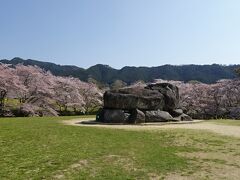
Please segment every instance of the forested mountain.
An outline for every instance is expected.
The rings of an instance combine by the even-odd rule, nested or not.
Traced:
[[[107,65],[98,64],[87,69],[84,69],[76,66],[62,65],[58,65],[53,63],[47,62],[38,61],[29,59],[28,60],[24,60],[20,58],[14,58],[11,60],[0,60],[1,63],[11,64],[15,65],[20,63],[24,65],[36,65],[43,69],[51,71],[54,75],[61,76],[71,76],[79,78],[80,80],[87,81],[90,77],[102,83],[109,84],[113,83],[116,80],[121,80],[129,84],[134,82],[140,80],[147,82],[153,81],[155,79],[175,80],[186,81],[195,80],[200,81],[206,83],[211,83],[215,82],[220,79],[231,79],[236,77],[234,70],[235,69],[240,66],[240,65],[233,65],[225,66],[216,64],[208,65],[183,65],[179,66],[171,65],[166,65],[154,67],[132,67],[126,66],[121,69],[115,69]]]

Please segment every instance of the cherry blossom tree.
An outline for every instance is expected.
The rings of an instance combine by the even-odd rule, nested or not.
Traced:
[[[77,82],[76,84],[77,79],[73,78],[60,77],[56,77],[55,80],[54,90],[55,92],[55,99],[56,103],[59,107],[59,111],[61,112],[63,111],[67,111],[70,107],[74,109],[74,111],[77,111],[77,109],[81,109],[83,105],[84,104],[83,99],[78,90],[79,88]]]
[[[96,85],[92,83],[87,83],[83,82],[78,79],[70,77],[58,77],[53,75],[49,72],[45,71],[39,67],[33,66],[25,66],[20,64],[15,66],[9,65],[0,64],[0,115],[3,115],[5,104],[7,98],[13,98],[19,100],[19,108],[21,113],[22,111],[24,115],[31,116],[53,115],[57,115],[59,113],[56,111],[65,111],[72,110],[76,113],[77,111],[86,112],[90,111],[98,106],[102,104],[102,92],[98,89]]]
[[[23,94],[26,90],[26,89],[22,84],[19,79],[19,77],[14,74],[14,69],[9,67],[11,66],[10,65],[2,64],[0,64],[0,115],[3,115],[5,106],[6,98],[14,98],[18,97],[19,94]]]
[[[32,96],[37,96],[52,97],[54,93],[53,84],[54,86],[55,80],[55,76],[54,76],[49,72],[47,72],[40,68],[36,66],[32,66],[16,65],[15,70],[15,74],[20,77],[19,78],[22,83],[28,90],[28,94],[26,94],[24,95],[26,99],[25,100],[31,97]]]
[[[93,84],[81,83],[85,85],[78,86],[80,87],[79,92],[81,93],[84,103],[84,107],[86,115],[87,114],[97,110],[101,105],[102,107],[103,101],[103,93]]]
[[[68,77],[70,78],[62,77],[57,77],[56,80],[56,84],[55,88],[56,96],[55,98],[58,105],[60,111],[67,111],[68,108],[72,108],[75,112],[80,111],[83,113],[88,113],[102,105],[102,96],[103,96],[102,92],[98,89],[96,85],[92,83],[87,83],[83,82],[76,78]]]
[[[40,68],[36,66],[25,66],[20,64],[15,66],[15,73],[19,78],[22,84],[26,87],[27,91],[25,93],[18,97],[21,107],[20,105],[21,112],[29,112],[29,113],[36,112],[36,114],[37,115],[41,115],[43,111],[48,111],[55,112],[51,114],[57,114],[54,110],[54,102],[53,98],[55,94],[53,87],[55,82],[55,77],[51,73],[47,72]],[[34,110],[30,110],[29,106],[30,108],[31,106]],[[36,109],[40,110],[37,113]],[[28,114],[28,113],[24,113],[24,114]]]

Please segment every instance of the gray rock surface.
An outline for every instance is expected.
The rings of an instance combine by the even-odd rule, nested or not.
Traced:
[[[183,110],[181,109],[177,109],[170,111],[170,113],[173,117],[177,117],[183,114]]]
[[[179,121],[192,121],[192,118],[189,116],[183,113],[184,114],[182,114],[179,116],[174,118],[174,120]]]
[[[165,105],[163,109],[163,110],[167,111],[172,110],[178,107],[179,103],[179,92],[178,87],[169,83],[159,83],[157,84],[151,84],[146,87],[147,89],[156,90],[161,93],[164,97]]]
[[[167,111],[176,109],[178,107],[179,101],[179,92],[177,87],[171,84],[167,83],[161,83],[159,84],[151,84],[145,87],[133,87],[125,88],[114,90],[112,90],[105,92],[104,97],[104,107],[107,108],[111,108],[129,110],[129,109],[152,110],[158,110],[158,109]]]
[[[123,110],[115,109],[103,109],[101,113],[101,117],[100,121],[107,123],[125,123],[128,119],[129,114],[125,113]]]
[[[158,110],[156,111],[146,111],[145,116],[146,116],[146,120],[144,121],[149,122],[165,122],[173,120],[173,118],[169,113],[165,111]]]
[[[141,111],[137,109],[133,109],[135,110],[131,111],[131,116],[130,114],[129,121],[127,122],[135,124],[140,123],[145,123],[145,114]]]
[[[130,123],[132,124],[148,122],[161,122],[172,121],[191,120],[191,117],[185,114],[183,114],[183,110],[179,108],[179,91],[177,87],[171,84],[167,83],[161,83],[157,84],[151,84],[146,86],[130,87],[112,90],[106,91],[104,94],[104,105],[103,110],[99,111],[96,120],[101,122],[110,123]]]
[[[230,109],[229,117],[235,119],[240,119],[240,107],[235,107]]]
[[[136,88],[127,88],[115,90],[113,90],[105,92],[104,97],[104,107],[106,108],[110,108],[128,110],[135,109],[146,110],[163,109],[165,105],[164,98],[164,96],[159,92],[155,90],[152,90],[146,89],[142,87],[138,87]]]

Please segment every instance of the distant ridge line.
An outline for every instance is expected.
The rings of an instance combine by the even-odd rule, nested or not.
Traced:
[[[165,65],[153,67],[144,67],[142,66],[138,67],[130,66],[126,66],[120,69],[116,69],[109,66],[110,65],[97,64],[86,69],[77,66],[71,65],[58,65],[54,63],[35,60],[29,59],[25,60],[17,57],[10,60],[4,59],[0,61],[1,63],[14,65],[18,64],[29,65],[35,65],[48,71],[52,72],[52,74],[59,76],[70,76],[78,78],[84,81],[88,81],[89,78],[93,78],[99,82],[106,84],[110,84],[117,80],[121,80],[129,84],[141,80],[146,82],[150,82],[156,79],[174,80],[178,80],[186,82],[192,80],[199,81],[205,83],[213,83],[221,79],[232,79],[237,77],[234,71],[237,67],[240,67],[240,65],[221,65],[217,64],[207,65],[196,65],[192,64],[188,65]]]

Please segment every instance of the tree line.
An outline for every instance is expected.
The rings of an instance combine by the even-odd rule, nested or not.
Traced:
[[[99,89],[94,80],[89,83],[85,82],[73,77],[67,77],[55,76],[50,72],[42,69],[36,66],[27,66],[20,64],[16,65],[0,64],[0,116],[51,116],[64,115],[85,114],[94,113],[102,106],[104,89]],[[180,105],[186,114],[198,119],[225,118],[231,118],[240,119],[240,78],[234,78],[236,79],[223,79],[212,84],[208,84],[197,81],[192,81],[186,82],[169,80],[155,79],[154,83],[167,82],[175,85],[179,88],[180,96]],[[117,79],[110,88],[115,89],[128,86],[127,83]],[[144,86],[147,84],[142,81],[137,81],[130,86]],[[240,77],[240,68],[236,68],[235,72]]]
[[[37,116],[62,115],[71,113],[73,114],[86,113],[90,113],[98,109],[102,102],[102,92],[95,84],[83,82],[76,78],[55,76],[48,71],[46,71],[36,66],[25,66],[21,64],[16,65],[0,64],[0,116]]]

